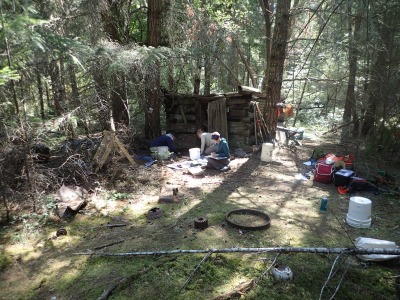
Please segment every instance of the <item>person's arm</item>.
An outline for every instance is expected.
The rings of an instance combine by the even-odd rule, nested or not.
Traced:
[[[204,152],[205,146],[205,144],[206,140],[205,142],[206,137],[203,133],[201,136],[201,147],[200,152],[201,154]]]
[[[167,142],[169,148],[171,152],[175,152],[175,148],[173,142],[173,140],[172,139],[168,137]]]

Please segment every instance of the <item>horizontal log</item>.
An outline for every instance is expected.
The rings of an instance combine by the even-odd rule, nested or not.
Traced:
[[[252,101],[253,101],[252,99],[240,98],[227,98],[226,101],[226,103],[228,106],[233,105],[244,105],[248,106],[248,104]]]
[[[233,110],[231,109],[228,113],[228,117],[237,118],[247,117],[248,115],[248,110]]]
[[[231,137],[235,136],[236,137],[245,137],[247,138],[251,133],[251,131],[249,130],[243,130],[241,131],[228,131],[228,135],[230,140],[231,138]]]
[[[246,126],[250,124],[251,126],[251,122],[252,122],[249,117],[243,118],[236,118],[228,117],[228,123],[242,123],[246,124]]]
[[[168,127],[169,131],[173,133],[185,133],[189,134],[191,133],[195,134],[197,131],[196,124],[194,123],[169,123],[167,127]]]
[[[178,149],[188,149],[201,146],[200,145],[200,140],[197,136],[196,133],[192,133],[188,134],[175,134],[176,139],[174,143],[175,147]]]
[[[328,254],[349,254],[349,255],[366,254],[400,255],[400,248],[395,249],[381,248],[332,248],[310,247],[270,247],[268,248],[223,248],[219,249],[215,248],[208,249],[188,250],[181,249],[175,250],[143,251],[119,253],[107,253],[85,252],[74,253],[74,255],[99,256],[134,256],[157,255],[186,254],[207,253],[211,252],[214,253],[308,253],[315,254],[319,253]]]
[[[247,123],[241,122],[228,122],[228,132],[240,132],[248,130],[251,126],[252,125]]]
[[[232,95],[234,94],[226,95],[222,94],[206,95],[207,96],[201,95],[194,95],[172,94],[171,93],[166,96],[164,100],[167,105],[168,109],[175,106],[191,104],[198,102],[205,104],[209,102],[216,101],[222,99],[226,99],[227,104],[233,104],[248,103],[253,100],[251,96],[238,94]]]
[[[184,123],[184,118],[182,114],[175,113],[173,114],[168,114],[168,118],[169,122],[174,123]],[[192,114],[185,114],[185,118],[187,122],[191,122],[195,123],[196,119],[196,116]]]
[[[247,136],[231,135],[230,133],[229,137],[229,141],[228,139],[229,146],[231,149],[240,148],[244,148],[248,143],[248,136],[246,135]]]

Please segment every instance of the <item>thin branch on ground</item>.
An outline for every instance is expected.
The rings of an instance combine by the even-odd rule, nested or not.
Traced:
[[[347,264],[346,268],[345,269],[337,286],[332,296],[331,296],[329,300],[334,300],[335,298],[336,293],[339,291],[341,284],[347,272],[350,265],[351,264]]]
[[[117,224],[107,224],[102,226],[110,228],[117,227],[123,227],[128,225],[123,223],[119,223]]]
[[[349,240],[353,245],[355,248],[356,246],[354,243],[354,242],[350,236],[347,230],[340,221],[337,216],[335,212],[331,209],[329,209],[330,213],[331,211],[333,215],[343,230],[346,234]]]
[[[255,280],[255,283],[258,284],[269,271],[275,264],[276,261],[281,254],[282,253],[278,253],[275,257],[274,259],[268,268]]]
[[[99,246],[98,246],[93,249],[98,250],[106,247],[110,247],[109,246],[121,243],[125,241],[124,239],[120,240],[114,242]]]
[[[179,293],[184,289],[193,277],[195,273],[199,268],[201,264],[207,260],[209,256],[214,252],[211,251],[205,255],[201,261],[196,267],[191,274],[187,279],[183,285],[179,290]]]
[[[321,300],[323,293],[323,292],[326,287],[328,283],[332,277],[334,273],[333,271],[335,267],[335,266],[342,254],[341,252],[335,259],[333,263],[329,274],[324,284],[321,289],[319,300]]]

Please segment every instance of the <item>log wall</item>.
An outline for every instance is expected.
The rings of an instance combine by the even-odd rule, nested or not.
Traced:
[[[164,101],[165,105],[167,127],[167,131],[172,133],[178,138],[175,142],[177,148],[189,148],[198,147],[200,142],[196,135],[197,129],[201,128],[204,132],[208,131],[207,107],[209,101],[217,101],[222,98],[226,99],[228,130],[228,142],[232,150],[236,148],[244,148],[254,144],[254,138],[253,107],[250,103],[255,100],[252,95],[248,93],[244,94],[231,94],[202,96],[196,95],[170,94],[165,95]]]

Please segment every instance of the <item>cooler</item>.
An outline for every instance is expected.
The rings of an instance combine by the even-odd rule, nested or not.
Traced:
[[[341,186],[348,186],[351,180],[354,175],[354,171],[345,169],[342,169],[334,173],[334,184],[336,187]]]

